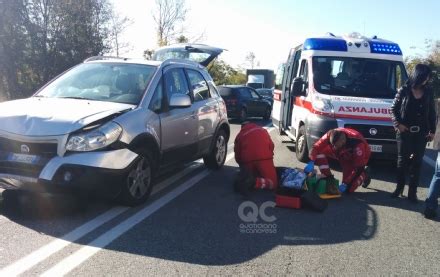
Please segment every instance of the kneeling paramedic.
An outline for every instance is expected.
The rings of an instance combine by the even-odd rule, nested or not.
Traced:
[[[319,168],[321,173],[326,176],[332,178],[333,176],[329,168],[328,157],[339,161],[343,171],[343,178],[342,183],[340,186],[340,192],[354,192],[360,184],[364,187],[368,186],[371,180],[368,173],[368,169],[366,166],[370,157],[371,151],[367,142],[361,134],[355,130],[346,128],[338,128],[329,131],[320,139],[314,144],[310,154],[310,161],[307,165],[304,170],[307,173],[313,170],[315,163]]]
[[[273,163],[274,145],[268,132],[263,128],[253,123],[245,122],[242,125],[241,129],[235,140],[234,153],[235,151],[235,158],[240,167],[240,176],[234,185],[236,190],[243,193],[252,189],[275,189],[278,184],[277,174]]]

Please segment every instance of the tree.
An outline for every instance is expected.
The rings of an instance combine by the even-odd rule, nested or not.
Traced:
[[[182,35],[180,35],[177,39],[177,41],[176,39],[177,43],[188,43],[189,41],[189,40],[186,36]]]
[[[112,47],[115,52],[117,57],[119,57],[121,53],[125,52],[125,51],[129,50],[130,46],[130,43],[121,41],[121,37],[122,33],[126,30],[126,28],[133,24],[133,21],[126,17],[122,17],[120,14],[113,10],[112,11],[110,15],[110,29],[111,33]]]
[[[208,70],[214,81],[218,85],[237,85],[246,83],[246,75],[242,72],[235,69],[224,61],[222,60],[215,60],[208,66]]]
[[[424,55],[418,55],[406,58],[405,61],[406,66],[409,72],[413,72],[412,71],[417,63],[423,63],[429,65],[433,71],[433,75],[431,79],[430,84],[436,97],[440,97],[440,40],[432,41],[434,40],[425,40],[425,51]]]
[[[169,44],[175,38],[177,34],[175,30],[178,24],[184,22],[187,12],[184,0],[156,0],[156,9],[153,15],[153,19],[157,25],[156,27],[158,44],[160,46],[165,46]]]
[[[256,57],[254,53],[255,52],[249,52],[245,58],[245,60],[248,64],[251,69],[254,69],[256,61]]]
[[[109,40],[110,36],[109,25],[111,7],[107,0],[83,0],[79,1],[63,0],[0,0],[0,82],[0,89],[7,90],[9,98],[19,98],[28,96],[45,83],[57,75],[88,57],[105,53],[109,51],[111,47]]]
[[[16,94],[20,94],[20,84],[18,79],[20,70],[20,66],[23,62],[25,58],[21,54],[25,52],[25,47],[27,41],[22,24],[22,11],[24,7],[24,3],[20,1],[6,0],[0,0],[0,90],[2,98],[6,99],[10,99]]]
[[[143,55],[146,60],[151,60],[154,53],[154,50],[152,49],[149,49],[145,50]]]

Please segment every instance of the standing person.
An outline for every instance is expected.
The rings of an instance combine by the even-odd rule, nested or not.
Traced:
[[[424,214],[425,218],[429,219],[433,219],[437,216],[438,200],[438,199],[440,195],[440,153],[439,151],[436,162],[435,171],[430,185],[428,194],[427,198],[425,202],[425,207]]]
[[[322,174],[328,177],[332,177],[328,161],[328,157],[339,161],[343,171],[343,179],[340,187],[341,191],[354,192],[358,186],[363,185],[363,187],[367,187],[371,180],[366,166],[369,160],[371,152],[369,145],[363,136],[355,130],[347,128],[337,128],[329,131],[313,145],[310,155],[311,162],[308,163],[304,170],[307,173],[312,171],[316,162]]]
[[[402,195],[406,180],[405,172],[409,171],[409,181],[408,200],[417,204],[417,189],[419,181],[420,170],[427,142],[433,139],[436,129],[436,114],[434,102],[433,93],[428,89],[427,84],[430,78],[431,72],[430,68],[426,65],[422,64],[417,64],[414,69],[407,82],[398,92],[395,97],[392,107],[392,118],[393,124],[396,130],[396,135],[398,152],[397,167],[397,185],[395,191],[390,195],[394,198]]]
[[[235,183],[234,185],[236,190],[244,193],[248,190],[255,188],[256,189],[275,189],[278,184],[277,174],[273,163],[274,149],[274,145],[268,132],[260,126],[253,123],[244,122],[239,133],[236,138],[234,148],[236,162],[239,164],[241,175]]]

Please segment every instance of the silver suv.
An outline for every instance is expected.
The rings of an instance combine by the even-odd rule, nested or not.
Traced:
[[[203,158],[207,167],[214,169],[222,167],[225,161],[230,132],[225,105],[205,67],[211,61],[221,53],[222,49],[199,45],[179,45],[160,49],[154,54],[155,61],[135,60],[106,57],[93,57],[72,68],[51,81],[30,98],[0,103],[0,179],[27,189],[90,191],[98,191],[106,196],[117,197],[124,204],[133,206],[144,202],[151,192],[154,180],[159,170],[170,165]]]

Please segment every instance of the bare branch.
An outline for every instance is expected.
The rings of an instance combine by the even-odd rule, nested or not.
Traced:
[[[186,15],[188,11],[185,4],[185,0],[156,0],[156,9],[153,14],[153,18],[157,26],[156,29],[157,33],[158,45],[161,46],[168,45],[177,35],[175,31],[177,25],[184,22]]]

